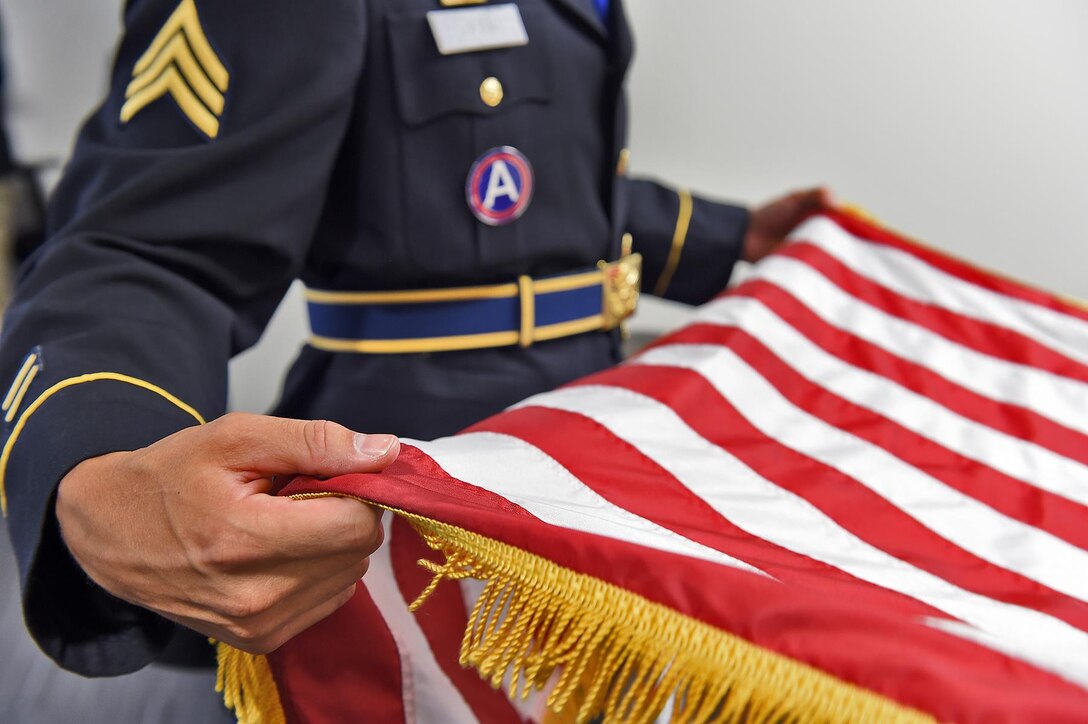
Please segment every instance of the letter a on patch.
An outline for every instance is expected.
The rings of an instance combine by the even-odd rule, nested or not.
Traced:
[[[149,104],[168,94],[189,121],[208,138],[215,138],[218,134],[229,81],[229,73],[209,42],[201,26],[194,0],[182,0],[153,39],[148,48],[135,64],[120,115],[121,123],[127,123]]]

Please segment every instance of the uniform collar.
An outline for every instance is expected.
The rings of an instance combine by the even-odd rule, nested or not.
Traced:
[[[597,35],[602,39],[607,40],[609,36],[608,30],[599,15],[594,0],[553,0],[551,1],[566,8]]]

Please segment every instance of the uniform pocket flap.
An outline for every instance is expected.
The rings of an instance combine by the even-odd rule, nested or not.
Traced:
[[[533,12],[522,12],[529,39],[528,45],[443,56],[439,52],[424,14],[414,13],[389,17],[388,24],[396,99],[400,116],[408,125],[419,125],[448,114],[463,113],[485,116],[503,112],[505,108],[525,102],[547,102],[551,95],[551,68],[547,57],[546,38]],[[494,82],[490,84],[492,106],[484,101],[480,87],[487,78],[496,78],[501,85],[501,100],[495,105]]]

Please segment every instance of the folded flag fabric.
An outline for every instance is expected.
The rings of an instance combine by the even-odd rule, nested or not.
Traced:
[[[694,321],[615,368],[534,397],[451,438],[412,443],[384,474],[294,480],[285,494],[355,496],[386,508],[387,539],[350,604],[265,658],[221,647],[221,686],[242,720],[474,722],[543,721],[765,721],[806,720],[1084,721],[1088,712],[1088,312],[1074,303],[967,265],[844,212],[830,211],[811,217],[743,283],[701,308]]]

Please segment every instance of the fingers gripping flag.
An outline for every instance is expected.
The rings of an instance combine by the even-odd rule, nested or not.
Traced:
[[[702,308],[692,323],[615,368],[528,400],[451,438],[415,443],[383,474],[292,482],[291,495],[351,495],[386,507],[387,538],[351,604],[264,659],[222,648],[222,682],[242,718],[279,717],[306,722],[371,721],[464,722],[630,720],[820,720],[1077,721],[1088,712],[1088,316],[1073,304],[956,261],[845,214],[828,211],[801,224],[783,250],[758,265],[749,280]]]

